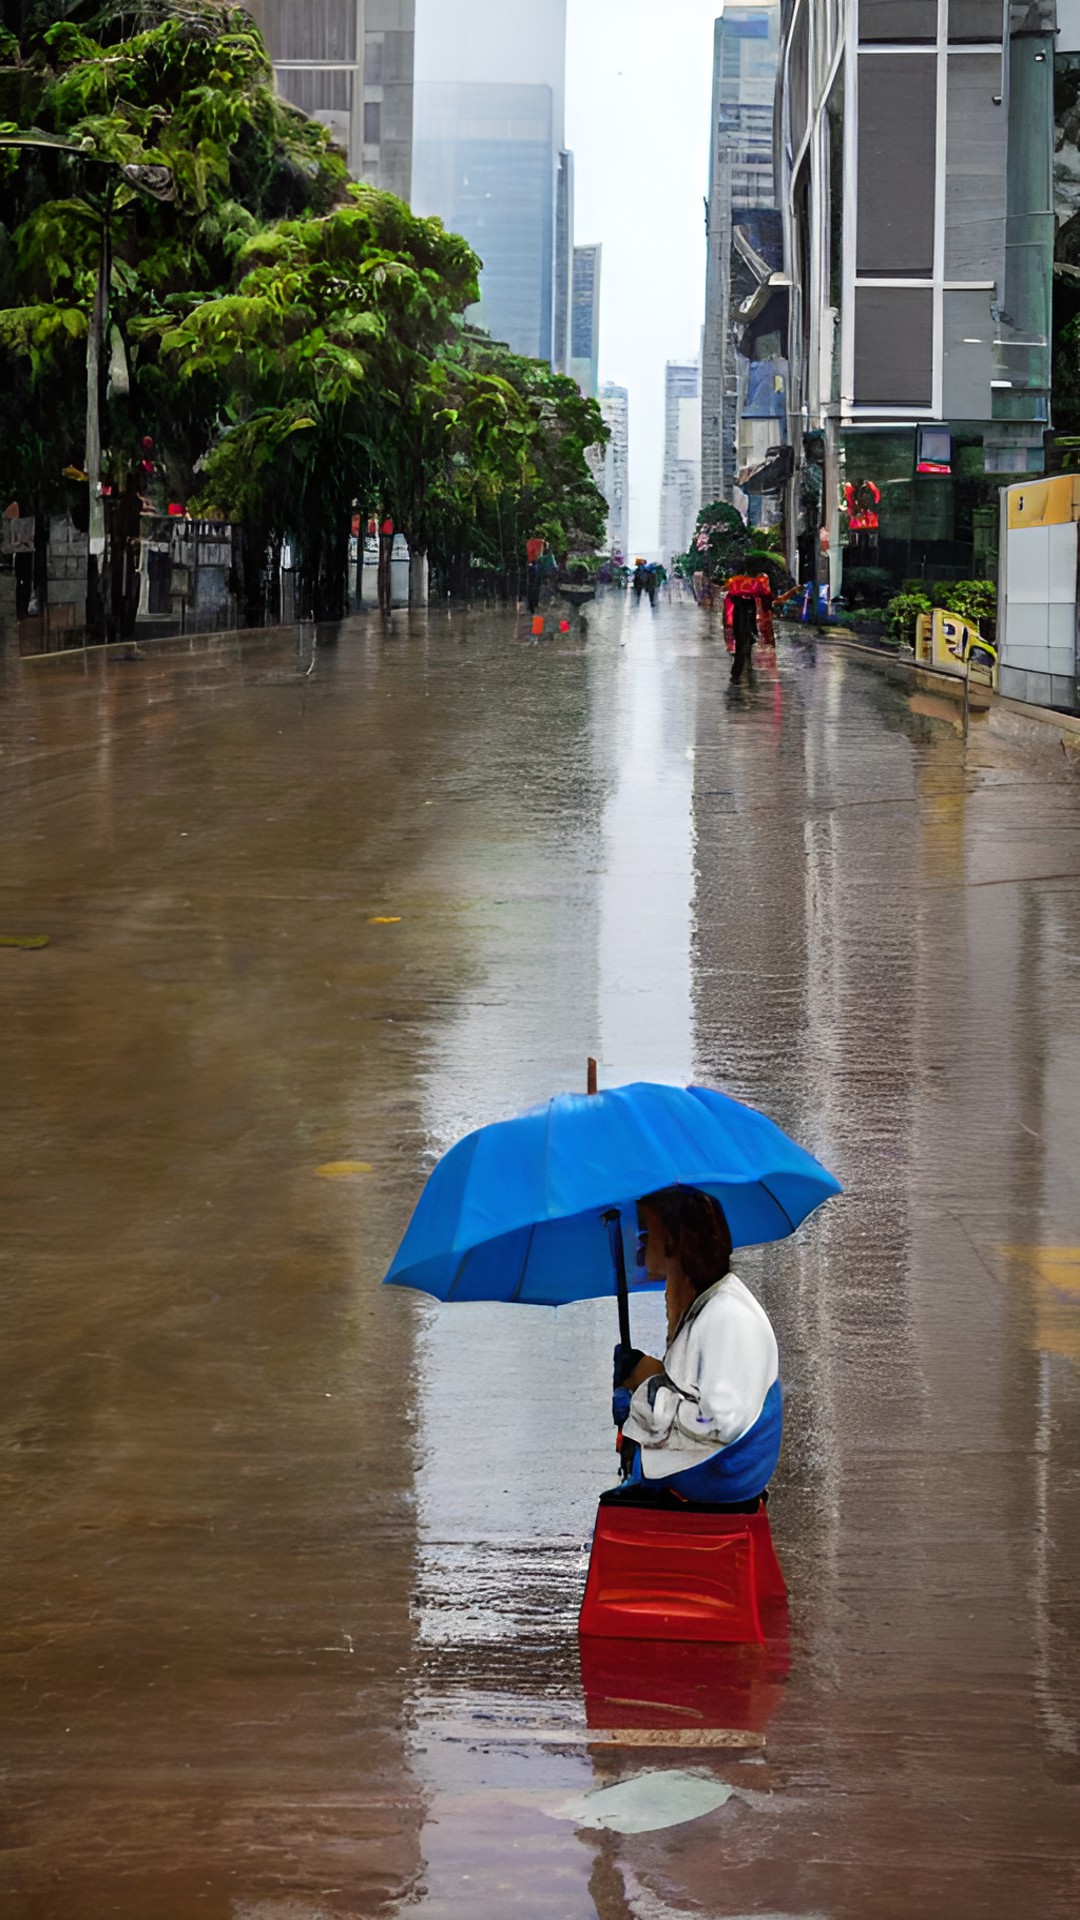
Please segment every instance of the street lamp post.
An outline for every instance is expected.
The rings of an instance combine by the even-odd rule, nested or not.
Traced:
[[[98,271],[87,336],[85,462],[88,492],[88,552],[86,598],[86,628],[99,637],[105,630],[105,613],[103,589],[106,543],[105,502],[102,487],[101,363],[105,337],[111,267],[111,221],[116,179],[111,173],[107,177],[101,212],[101,230]]]

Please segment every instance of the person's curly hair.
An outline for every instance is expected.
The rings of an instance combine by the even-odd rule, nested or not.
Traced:
[[[667,1254],[678,1259],[697,1295],[729,1273],[732,1253],[732,1238],[725,1214],[718,1201],[698,1189],[686,1187],[670,1187],[642,1197],[638,1206],[650,1208],[664,1227]]]

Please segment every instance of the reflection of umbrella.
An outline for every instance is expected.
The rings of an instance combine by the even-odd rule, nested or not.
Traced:
[[[386,1280],[456,1301],[496,1300],[552,1305],[613,1294],[619,1299],[621,1337],[629,1345],[624,1242],[636,1229],[635,1201],[647,1193],[678,1184],[703,1190],[722,1202],[736,1246],[782,1239],[840,1186],[836,1179],[765,1116],[716,1090],[638,1083],[593,1094],[559,1096],[515,1118],[487,1126],[459,1141],[433,1169]]]

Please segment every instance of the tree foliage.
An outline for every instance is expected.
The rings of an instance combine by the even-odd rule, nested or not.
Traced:
[[[476,299],[479,263],[464,241],[390,196],[350,182],[326,132],[278,98],[264,47],[247,13],[201,0],[0,0],[0,124],[69,145],[0,150],[0,374],[13,401],[0,421],[0,492],[85,512],[85,487],[62,476],[81,467],[85,409],[85,342],[107,222],[111,243],[109,335],[131,372],[105,405],[111,477],[122,486],[142,435],[152,435],[168,495],[245,522],[257,554],[292,541],[319,611],[336,612],[351,506],[387,512],[447,572],[464,557],[506,567],[537,529],[560,547],[598,543],[604,508],[585,466],[584,449],[605,436],[598,409],[565,380],[470,331],[463,316]],[[127,168],[167,167],[173,197],[150,199]]]
[[[736,508],[726,502],[714,502],[700,509],[686,563],[691,571],[704,572],[710,580],[721,580],[744,570],[748,551],[753,543],[753,538]]]

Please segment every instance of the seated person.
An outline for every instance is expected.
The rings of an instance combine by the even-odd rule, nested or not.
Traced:
[[[629,1479],[607,1499],[643,1500],[651,1495],[711,1505],[736,1506],[756,1502],[766,1488],[777,1464],[782,1434],[782,1400],[776,1339],[769,1318],[753,1294],[729,1269],[733,1243],[720,1203],[694,1188],[671,1188],[645,1197],[638,1205],[648,1277],[666,1281],[668,1343],[663,1361],[616,1347],[613,1413],[625,1439],[636,1443]]]

